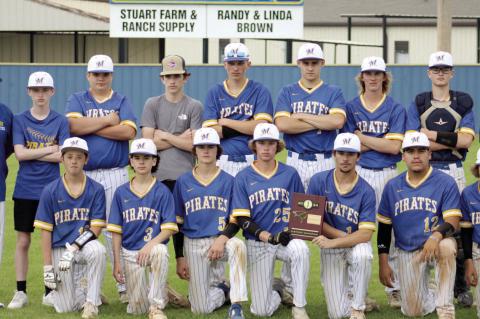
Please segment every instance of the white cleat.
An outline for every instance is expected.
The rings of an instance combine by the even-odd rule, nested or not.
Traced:
[[[16,291],[11,301],[7,307],[10,309],[18,309],[22,308],[28,304],[28,297],[25,292],[21,291]]]
[[[83,307],[82,315],[81,318],[84,319],[92,319],[97,317],[98,315],[98,307],[93,304],[90,302],[86,302]]]
[[[298,307],[294,306],[293,308],[292,306],[292,315],[293,319],[309,319],[309,317],[306,311],[305,307]]]
[[[53,292],[51,292],[47,295],[43,295],[42,301],[42,305],[50,307],[54,307],[54,303]]]

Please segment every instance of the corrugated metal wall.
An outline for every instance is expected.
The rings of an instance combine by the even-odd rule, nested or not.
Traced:
[[[0,65],[0,102],[7,104],[13,112],[17,113],[29,107],[31,103],[26,91],[26,86],[29,74],[34,71],[43,70],[52,74],[56,84],[56,93],[53,99],[52,105],[55,110],[63,112],[67,98],[71,93],[88,88],[85,76],[85,66],[52,66],[30,65],[15,66],[9,65]],[[140,117],[145,100],[150,96],[162,94],[163,88],[158,75],[160,70],[159,66],[117,66],[114,78],[114,89],[128,96],[133,103],[136,115]],[[418,66],[390,67],[394,79],[391,95],[404,105],[408,105],[416,94],[429,89],[430,83],[426,75],[426,68]],[[274,100],[282,86],[298,80],[299,74],[296,66],[265,66],[263,67],[252,67],[248,72],[250,78],[261,82],[268,87]],[[209,87],[225,78],[225,72],[222,66],[196,66],[188,68],[192,75],[186,87],[187,94],[203,102]],[[322,69],[322,77],[326,82],[338,85],[343,89],[346,99],[352,99],[357,93],[357,89],[354,79],[359,70],[358,66],[333,66]],[[452,82],[452,88],[470,93],[479,104],[480,98],[479,82],[480,76],[480,66],[458,66]],[[480,118],[480,107],[476,106],[477,128]]]

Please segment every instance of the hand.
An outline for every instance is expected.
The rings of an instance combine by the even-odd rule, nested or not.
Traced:
[[[119,262],[115,262],[114,265],[113,271],[113,275],[115,279],[118,283],[124,284],[125,282],[124,274],[122,269],[121,267],[121,263]]]
[[[465,262],[465,278],[467,285],[473,286],[476,287],[478,283],[478,275],[475,269],[472,259],[466,259]]]
[[[426,128],[422,128],[421,127],[420,132],[423,133],[427,136],[430,141],[435,141],[437,137],[437,132],[435,131],[430,130]]]
[[[270,241],[271,234],[267,231],[262,231],[259,235],[260,242],[261,241],[266,243]]]
[[[287,231],[283,231],[274,235],[269,238],[269,243],[276,245],[280,244],[284,246],[287,246],[292,239],[291,234]]]
[[[156,244],[157,246],[157,244],[151,241],[150,241],[144,245],[139,251],[137,255],[137,264],[143,267],[146,267],[150,262],[150,255],[151,251]]]
[[[312,242],[321,248],[335,248],[334,241],[333,239],[329,239],[326,237],[322,235],[321,235],[317,237],[315,237],[312,241]]]
[[[120,119],[118,113],[119,112],[112,112],[105,116],[105,119],[108,125],[110,126],[114,126],[119,124],[120,123]]]
[[[57,286],[56,275],[55,277],[54,269],[52,265],[44,265],[44,285],[50,289],[55,290]]]
[[[180,133],[180,137],[187,138],[191,140],[193,140],[193,133],[192,129],[188,128],[190,129],[185,130],[181,135]]]
[[[209,249],[207,254],[207,258],[212,261],[217,260],[223,257],[224,253],[225,244],[228,239],[226,241],[224,238],[220,238],[223,236],[218,236],[215,240]]]
[[[357,130],[354,131],[354,134],[358,136],[359,138],[363,135],[361,131],[357,129]]]
[[[189,274],[189,270],[186,262],[185,257],[181,257],[176,259],[177,263],[176,268],[176,272],[179,277],[180,278],[184,280],[189,280],[190,278]]]
[[[394,274],[390,266],[387,261],[385,262],[380,262],[379,273],[379,278],[382,284],[387,287],[393,288],[394,276]]]
[[[63,254],[59,262],[58,267],[60,271],[67,271],[71,268],[71,264],[74,257],[74,252],[78,249],[74,248],[77,246],[73,246],[68,243],[66,243],[66,247],[67,249]]]
[[[228,126],[229,120],[230,119],[225,118],[222,118],[218,119],[218,125],[223,126]]]
[[[168,132],[156,129],[154,132],[154,140],[167,141],[170,134]]]
[[[60,150],[59,146],[55,144],[56,145],[50,145],[49,147],[49,151],[52,153],[60,152]]]
[[[427,262],[434,261],[432,260],[438,259],[439,249],[439,243],[441,239],[442,235],[438,232],[434,232],[425,243],[419,257],[418,257],[420,261]]]

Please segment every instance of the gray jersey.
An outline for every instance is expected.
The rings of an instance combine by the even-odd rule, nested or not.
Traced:
[[[165,95],[164,95],[149,98],[146,102],[144,108],[141,121],[141,127],[147,127],[162,130],[177,135],[181,134],[188,129],[197,129],[201,127],[202,121],[203,106],[200,102],[186,95],[179,103],[172,103],[167,100]],[[159,151],[160,161],[158,169],[155,175],[159,180],[176,180],[180,175],[193,168],[194,160],[190,152],[181,150],[175,147]]]

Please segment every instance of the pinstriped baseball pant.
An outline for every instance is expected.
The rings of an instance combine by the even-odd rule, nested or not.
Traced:
[[[317,160],[313,160],[311,161],[307,160],[303,160],[299,158],[299,154],[291,151],[290,150],[286,160],[286,164],[291,166],[295,168],[299,174],[306,192],[312,176],[317,173],[328,170],[333,169],[335,165],[333,157],[325,158],[323,154],[316,154]]]
[[[480,274],[480,248],[478,244],[474,242],[473,244],[472,251],[472,257],[477,274]],[[480,318],[480,285],[478,284],[477,283],[475,298],[476,296],[477,318]]]

